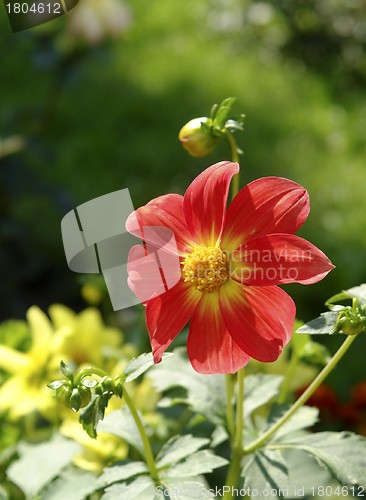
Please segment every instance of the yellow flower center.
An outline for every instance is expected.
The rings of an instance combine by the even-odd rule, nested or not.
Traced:
[[[222,284],[228,279],[227,258],[225,254],[220,248],[214,247],[196,247],[192,253],[187,256],[182,264],[184,265],[182,275],[185,282],[189,282],[193,287],[203,292],[211,293],[217,291]]]

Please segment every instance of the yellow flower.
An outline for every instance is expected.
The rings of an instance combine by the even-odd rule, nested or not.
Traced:
[[[15,419],[37,410],[46,413],[55,407],[55,401],[46,385],[59,376],[59,365],[61,358],[60,347],[71,332],[68,326],[61,328],[55,333],[47,316],[37,306],[33,306],[26,313],[31,335],[31,347],[28,352],[23,353],[4,345],[0,345],[0,368],[13,375],[0,387],[0,406],[1,412],[9,411],[9,417]]]
[[[60,428],[60,432],[64,435],[80,443],[83,447],[83,451],[75,455],[73,461],[75,465],[86,470],[100,472],[106,467],[116,460],[121,460],[127,458],[129,446],[122,439],[110,434],[98,432],[98,438],[94,439],[90,438],[79,423],[76,418],[69,417],[63,421]]]
[[[123,337],[121,331],[116,328],[105,326],[100,313],[96,308],[90,307],[78,314],[65,306],[58,304],[54,304],[49,309],[49,314],[56,330],[67,327],[71,330],[70,336],[64,338],[64,342],[61,348],[67,359],[73,361],[78,365],[87,364],[100,367],[104,367],[105,361],[109,354],[108,348],[116,348],[122,343]]]

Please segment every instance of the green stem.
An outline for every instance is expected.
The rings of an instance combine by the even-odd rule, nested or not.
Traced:
[[[247,454],[254,452],[258,448],[283,425],[311,396],[346,352],[357,335],[354,336],[348,336],[341,346],[323,369],[314,380],[312,383],[300,397],[282,417],[264,433],[242,450]]]
[[[229,500],[233,498],[232,495],[233,488],[236,488],[240,476],[241,468],[241,460],[243,456],[243,448],[242,444],[243,432],[243,414],[244,392],[244,378],[245,374],[244,367],[237,372],[237,379],[238,383],[237,394],[236,419],[236,426],[235,437],[232,454],[225,485],[229,487],[229,491],[226,491],[223,497],[223,500]]]
[[[223,129],[222,131],[225,135],[227,138],[229,142],[232,156],[232,161],[235,162],[239,163],[239,159],[237,147],[236,142],[233,135],[226,129]]]
[[[289,390],[293,377],[295,371],[299,360],[298,356],[296,354],[294,349],[292,349],[292,353],[288,369],[286,375],[285,379],[281,388],[280,394],[278,398],[278,403],[281,404],[285,403],[288,395]]]
[[[154,459],[151,448],[150,443],[145,431],[144,427],[132,401],[124,386],[123,391],[123,397],[126,403],[130,410],[135,422],[137,426],[142,440],[145,452],[145,456],[146,460],[150,473],[151,477],[157,485],[160,482]]]
[[[227,406],[226,411],[227,423],[230,440],[230,443],[234,444],[235,432],[235,426],[233,406],[233,393],[234,395],[232,374],[225,374],[226,388]]]
[[[237,162],[239,165],[239,158],[237,146],[234,137],[227,129],[223,129],[221,133],[224,133],[228,140],[229,141],[232,158],[232,162]],[[232,181],[232,200],[233,200],[239,190],[239,173],[238,173],[233,176]]]
[[[103,378],[104,377],[108,375],[103,371],[95,368],[88,368],[83,370],[78,373],[74,380],[74,386],[76,387],[80,384],[81,380],[87,376],[97,375],[98,376]]]
[[[237,402],[236,428],[235,441],[234,446],[241,450],[242,448],[243,424],[243,414],[244,392],[244,385],[245,369],[243,368],[237,372],[238,387]]]

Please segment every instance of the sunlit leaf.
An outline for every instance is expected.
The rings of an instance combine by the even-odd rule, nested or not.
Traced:
[[[185,477],[207,473],[211,472],[215,469],[225,465],[229,462],[221,457],[214,455],[211,451],[203,450],[189,456],[184,462],[181,462],[169,468],[166,472],[165,477]]]
[[[159,469],[168,465],[176,463],[189,455],[190,455],[209,443],[209,439],[205,438],[197,438],[190,435],[184,435],[182,436],[174,436],[165,444],[160,452],[156,458],[157,462],[157,468]]]
[[[12,463],[7,471],[8,478],[22,490],[27,497],[35,496],[70,463],[75,454],[81,450],[80,445],[74,441],[61,439],[63,440],[48,442],[36,445],[30,445],[22,446],[19,452],[21,455],[20,459]]]
[[[142,462],[130,462],[126,461],[123,463],[119,462],[108,467],[103,470],[103,473],[98,477],[97,484],[99,488],[107,486],[115,482],[125,480],[130,478],[134,476],[148,471],[146,463]]]
[[[256,451],[252,457],[248,461],[241,474],[244,478],[244,489],[250,488],[252,490],[253,488],[259,491],[288,488],[289,483],[288,470],[287,464],[282,454],[279,450],[274,450],[266,449]]]
[[[155,491],[155,486],[152,479],[146,476],[141,476],[128,483],[116,483],[106,489],[104,494],[101,498],[101,500],[133,500],[138,498],[140,500],[150,500],[154,497]]]
[[[102,422],[98,426],[98,432],[103,432],[115,435],[121,438],[138,450],[141,455],[144,456],[144,449],[141,437],[136,424],[128,407],[124,406],[121,410],[116,410],[108,414]]]
[[[296,334],[329,334],[332,330],[337,320],[339,313],[332,311],[328,311],[323,313],[317,318],[304,325],[297,330]]]
[[[153,357],[152,353],[145,353],[136,358],[132,359],[125,368],[123,373],[127,376],[124,382],[129,382],[135,379],[141,375],[149,369],[154,364]],[[165,359],[173,355],[173,353],[164,353],[162,358]]]
[[[96,482],[96,476],[89,472],[82,470],[72,468],[74,469],[68,469],[62,472],[61,476],[51,483],[42,494],[42,500],[83,500],[90,494],[98,489]]]
[[[247,417],[257,408],[269,402],[271,399],[279,394],[279,390],[283,380],[283,376],[279,375],[259,374],[249,375],[245,378],[244,391],[244,416]]]
[[[322,432],[309,435],[305,437],[294,440],[278,443],[278,446],[282,448],[295,448],[300,449],[313,456],[324,469],[327,470],[331,477],[335,479],[342,485],[360,485],[366,488],[366,438],[349,432]]]
[[[203,415],[210,421],[217,425],[225,425],[226,420],[225,407],[226,409],[225,386],[225,379],[220,375],[203,375],[194,371],[188,359],[185,358],[182,350],[176,349],[174,358],[167,359],[162,363],[156,365],[150,370],[149,375],[156,390],[160,392],[179,387],[186,391],[179,397],[170,398],[168,397],[164,398],[161,405],[169,406],[180,403],[186,404],[194,411]]]

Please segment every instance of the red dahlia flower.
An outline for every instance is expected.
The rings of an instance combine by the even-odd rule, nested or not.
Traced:
[[[294,182],[283,178],[273,177],[261,178],[250,183],[238,193],[226,212],[228,192],[231,179],[239,170],[238,163],[223,162],[210,166],[192,182],[184,195],[170,194],[155,199],[131,214],[126,224],[127,230],[153,245],[157,243],[156,238],[147,235],[149,226],[169,228],[174,234],[181,263],[177,283],[161,295],[152,294],[146,305],[146,321],[155,363],[160,362],[164,351],[191,318],[187,347],[188,355],[194,369],[201,373],[234,373],[247,364],[251,357],[263,362],[272,362],[278,358],[283,347],[290,341],[295,317],[295,306],[291,298],[281,289],[275,285],[293,282],[308,284],[321,280],[334,267],[324,253],[307,241],[294,235],[304,222],[309,212],[309,200],[306,190]],[[148,253],[143,245],[138,245],[130,251],[128,267],[130,287],[138,297],[151,284]]]

